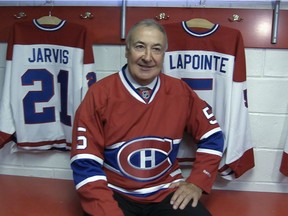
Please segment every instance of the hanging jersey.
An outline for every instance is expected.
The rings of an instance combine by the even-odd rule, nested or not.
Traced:
[[[72,125],[76,109],[80,103],[87,90],[89,85],[96,81],[92,45],[86,28],[80,25],[63,21],[58,25],[40,25],[36,20],[17,23],[13,26],[12,34],[8,42],[5,78],[1,100],[0,111],[0,148],[13,139],[17,143],[17,147],[29,150],[42,150],[58,148],[61,149],[70,149],[72,137]]]
[[[180,23],[172,23],[164,25],[168,38],[168,49],[165,55],[164,66],[164,73],[181,79],[187,82],[191,88],[195,90],[198,95],[212,106],[214,113],[219,124],[223,131],[225,138],[225,150],[219,170],[224,178],[229,179],[240,176],[245,172],[254,166],[253,146],[251,140],[248,112],[246,77],[246,69],[244,47],[241,33],[237,30],[216,24],[212,29],[203,31],[203,29],[189,29],[184,21]],[[186,161],[190,158],[185,154],[189,150],[184,148],[180,152],[179,157]]]
[[[280,171],[283,175],[288,176],[288,136],[287,136],[285,145],[284,146],[284,150],[282,156],[282,160],[280,166]]]
[[[99,81],[89,89],[75,116],[75,124],[73,130],[73,143],[71,153],[71,165],[77,190],[82,196],[82,204],[85,210],[93,216],[96,212],[101,215],[117,215],[117,205],[113,199],[111,189],[137,202],[159,202],[172,192],[169,186],[172,182],[177,182],[183,180],[176,157],[185,127],[195,138],[197,145],[196,161],[193,172],[187,181],[195,183],[205,191],[209,192],[215,179],[219,163],[221,159],[223,144],[222,132],[208,105],[203,101],[182,81],[164,74],[160,75],[148,101],[145,101],[127,79],[123,70]]]

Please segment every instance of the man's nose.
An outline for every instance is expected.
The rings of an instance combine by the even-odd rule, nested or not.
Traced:
[[[143,59],[147,62],[151,61],[152,57],[152,54],[151,49],[147,48],[146,47],[144,54]]]

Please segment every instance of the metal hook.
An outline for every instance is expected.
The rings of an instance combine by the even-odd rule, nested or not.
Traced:
[[[48,13],[48,16],[52,16],[52,12],[54,8],[54,0],[46,0],[44,3],[44,5],[48,5],[49,6],[50,4],[50,9]]]
[[[231,17],[227,19],[231,22],[240,22],[244,19],[242,18],[237,14],[233,14],[232,17]]]
[[[164,13],[160,13],[159,15],[155,17],[157,20],[165,20],[169,19],[169,15],[167,15]]]
[[[14,14],[14,17],[18,19],[25,18],[27,16],[25,12],[19,12],[18,14]]]
[[[95,16],[90,12],[85,12],[85,14],[84,15],[80,14],[80,17],[83,19],[91,19]]]

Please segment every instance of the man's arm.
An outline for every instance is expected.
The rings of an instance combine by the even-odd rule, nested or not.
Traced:
[[[187,132],[193,136],[195,143],[197,143],[197,149],[194,163],[190,174],[185,182],[170,185],[171,188],[178,188],[171,199],[171,203],[176,210],[178,208],[183,209],[192,199],[192,206],[196,206],[202,194],[202,192],[209,193],[217,176],[219,165],[222,157],[224,144],[224,139],[223,134],[210,106],[204,101],[199,98],[194,91],[190,89],[191,96],[190,107],[191,112],[187,121]]]
[[[90,88],[84,99],[76,112],[73,129],[73,136],[71,154],[71,167],[73,171],[73,177],[76,188],[80,198],[81,204],[85,212],[91,215],[105,215],[122,216],[124,215],[122,211],[113,197],[113,191],[108,186],[106,176],[102,168],[104,159],[103,153],[104,151],[104,137],[103,128],[100,116],[97,110],[94,96],[90,90]]]
[[[218,132],[205,139],[202,144],[198,144],[200,147],[197,149],[200,150],[196,152],[196,158],[192,168],[191,175],[187,178],[185,182],[182,182],[171,184],[170,188],[177,188],[171,200],[171,204],[175,210],[179,208],[183,210],[192,199],[192,206],[195,207],[202,195],[202,192],[209,193],[215,180],[216,176],[218,172],[218,167],[221,160],[221,151],[217,152],[212,146],[208,149],[201,150],[201,146],[207,147],[210,145],[215,146],[222,146],[223,141],[223,137],[222,132]]]

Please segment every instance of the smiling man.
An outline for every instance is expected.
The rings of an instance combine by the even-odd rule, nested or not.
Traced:
[[[128,63],[128,69],[132,77],[137,83],[141,85],[145,85],[149,84],[158,76],[161,71],[163,66],[164,56],[165,51],[167,47],[167,38],[165,33],[162,28],[156,28],[150,25],[144,25],[140,26],[133,26],[127,36],[126,56]]]
[[[184,82],[161,73],[165,51],[167,47],[167,38],[163,27],[153,20],[143,20],[132,27],[127,35],[126,46],[126,53],[127,63],[120,71],[101,80],[91,86],[76,113],[73,130],[73,139],[71,155],[71,164],[74,180],[85,215],[110,216],[143,216],[186,216],[190,215],[201,216],[210,216],[209,212],[199,201],[203,192],[209,193],[216,176],[223,149],[223,137],[222,132],[209,106],[197,96],[193,90]],[[184,131],[192,135],[195,141],[190,146],[197,144],[196,158],[190,175],[187,179],[183,178],[177,159],[177,155]]]

